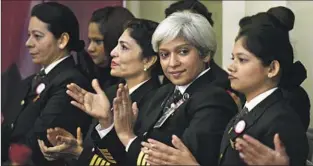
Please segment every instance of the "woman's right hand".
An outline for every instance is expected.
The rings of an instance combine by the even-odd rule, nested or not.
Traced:
[[[96,92],[96,94],[87,91],[74,83],[67,85],[68,90],[65,92],[75,100],[70,102],[72,104],[85,112],[91,116],[99,120],[100,123],[103,128],[106,128],[110,126],[113,122],[112,112],[110,111],[111,105],[107,97],[104,92],[101,88],[96,78],[92,82],[92,86],[93,88]]]
[[[55,128],[53,129],[49,129],[49,132],[47,132],[47,137],[49,141],[53,146],[51,147],[47,147],[44,142],[45,141],[39,140],[38,139],[38,143],[41,151],[46,159],[50,161],[55,160],[62,158],[75,158],[77,159],[79,157],[83,150],[82,143],[83,142],[82,137],[81,129],[77,127],[77,138],[76,138],[70,133],[64,129],[60,128]]]

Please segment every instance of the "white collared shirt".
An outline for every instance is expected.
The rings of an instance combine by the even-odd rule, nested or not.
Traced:
[[[44,69],[45,70],[45,74],[47,74],[56,66],[61,62],[70,56],[68,55],[50,64],[45,68],[40,69],[43,70]]]
[[[108,128],[104,128],[104,129],[101,127],[100,122],[95,128],[97,131],[101,139],[104,137],[113,129],[114,125],[115,124],[111,124]],[[129,93],[130,95],[137,89],[142,85],[151,79],[148,79],[144,81],[135,86],[130,89],[129,88]]]
[[[258,104],[274,92],[277,88],[276,86],[275,88],[273,88],[262,93],[255,97],[251,100],[250,101],[245,103],[244,107],[246,107],[247,108],[249,112]]]
[[[182,86],[176,86],[176,88],[182,93],[180,94],[184,94],[184,93],[189,86],[197,79],[210,70],[210,67],[200,73],[192,82],[186,85]]]

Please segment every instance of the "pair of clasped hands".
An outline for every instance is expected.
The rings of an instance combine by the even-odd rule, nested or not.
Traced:
[[[129,140],[135,137],[133,130],[133,126],[137,116],[138,110],[136,102],[132,103],[129,95],[129,91],[127,85],[119,84],[116,96],[113,101],[113,111],[111,111],[111,105],[106,95],[99,85],[98,81],[95,78],[92,82],[92,86],[96,93],[89,92],[84,89],[73,83],[67,85],[67,89],[66,93],[74,99],[71,104],[77,107],[81,110],[85,112],[98,120],[100,124],[102,129],[109,128],[113,123],[116,132],[118,136],[122,143],[126,146]],[[83,139],[81,129],[77,127],[77,133],[76,137],[64,129],[56,127],[47,130],[47,138],[50,143],[53,146],[48,148],[42,140],[38,140],[39,147],[45,158],[50,161],[59,159],[64,158],[73,158],[78,159],[83,150],[83,145],[82,147]]]

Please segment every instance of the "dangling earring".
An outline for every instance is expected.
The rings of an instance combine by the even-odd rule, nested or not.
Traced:
[[[148,68],[144,67],[144,71],[147,71],[147,69]]]

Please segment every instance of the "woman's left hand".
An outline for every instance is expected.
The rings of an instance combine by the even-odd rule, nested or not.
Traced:
[[[239,152],[239,156],[243,159],[243,161],[249,165],[275,165],[288,166],[289,164],[289,158],[286,152],[285,146],[283,144],[280,139],[278,134],[275,134],[274,139],[274,143],[275,149],[272,149],[254,138],[248,135],[244,135],[243,138],[237,138],[236,141],[236,145],[235,143],[236,148]]]
[[[129,95],[129,91],[127,85],[119,84],[119,88],[118,88],[116,97],[113,102],[114,116],[114,126],[118,136],[120,140],[123,144],[126,147],[130,140],[136,137],[133,131],[134,125],[135,119],[136,121],[138,110],[136,102],[132,104],[132,102]]]
[[[199,165],[195,158],[189,150],[184,144],[177,136],[173,135],[172,140],[172,144],[173,144],[175,148],[169,146],[165,144],[158,141],[152,139],[148,139],[148,142],[142,142],[143,147],[142,150],[146,155],[147,153],[146,161],[151,165]]]

